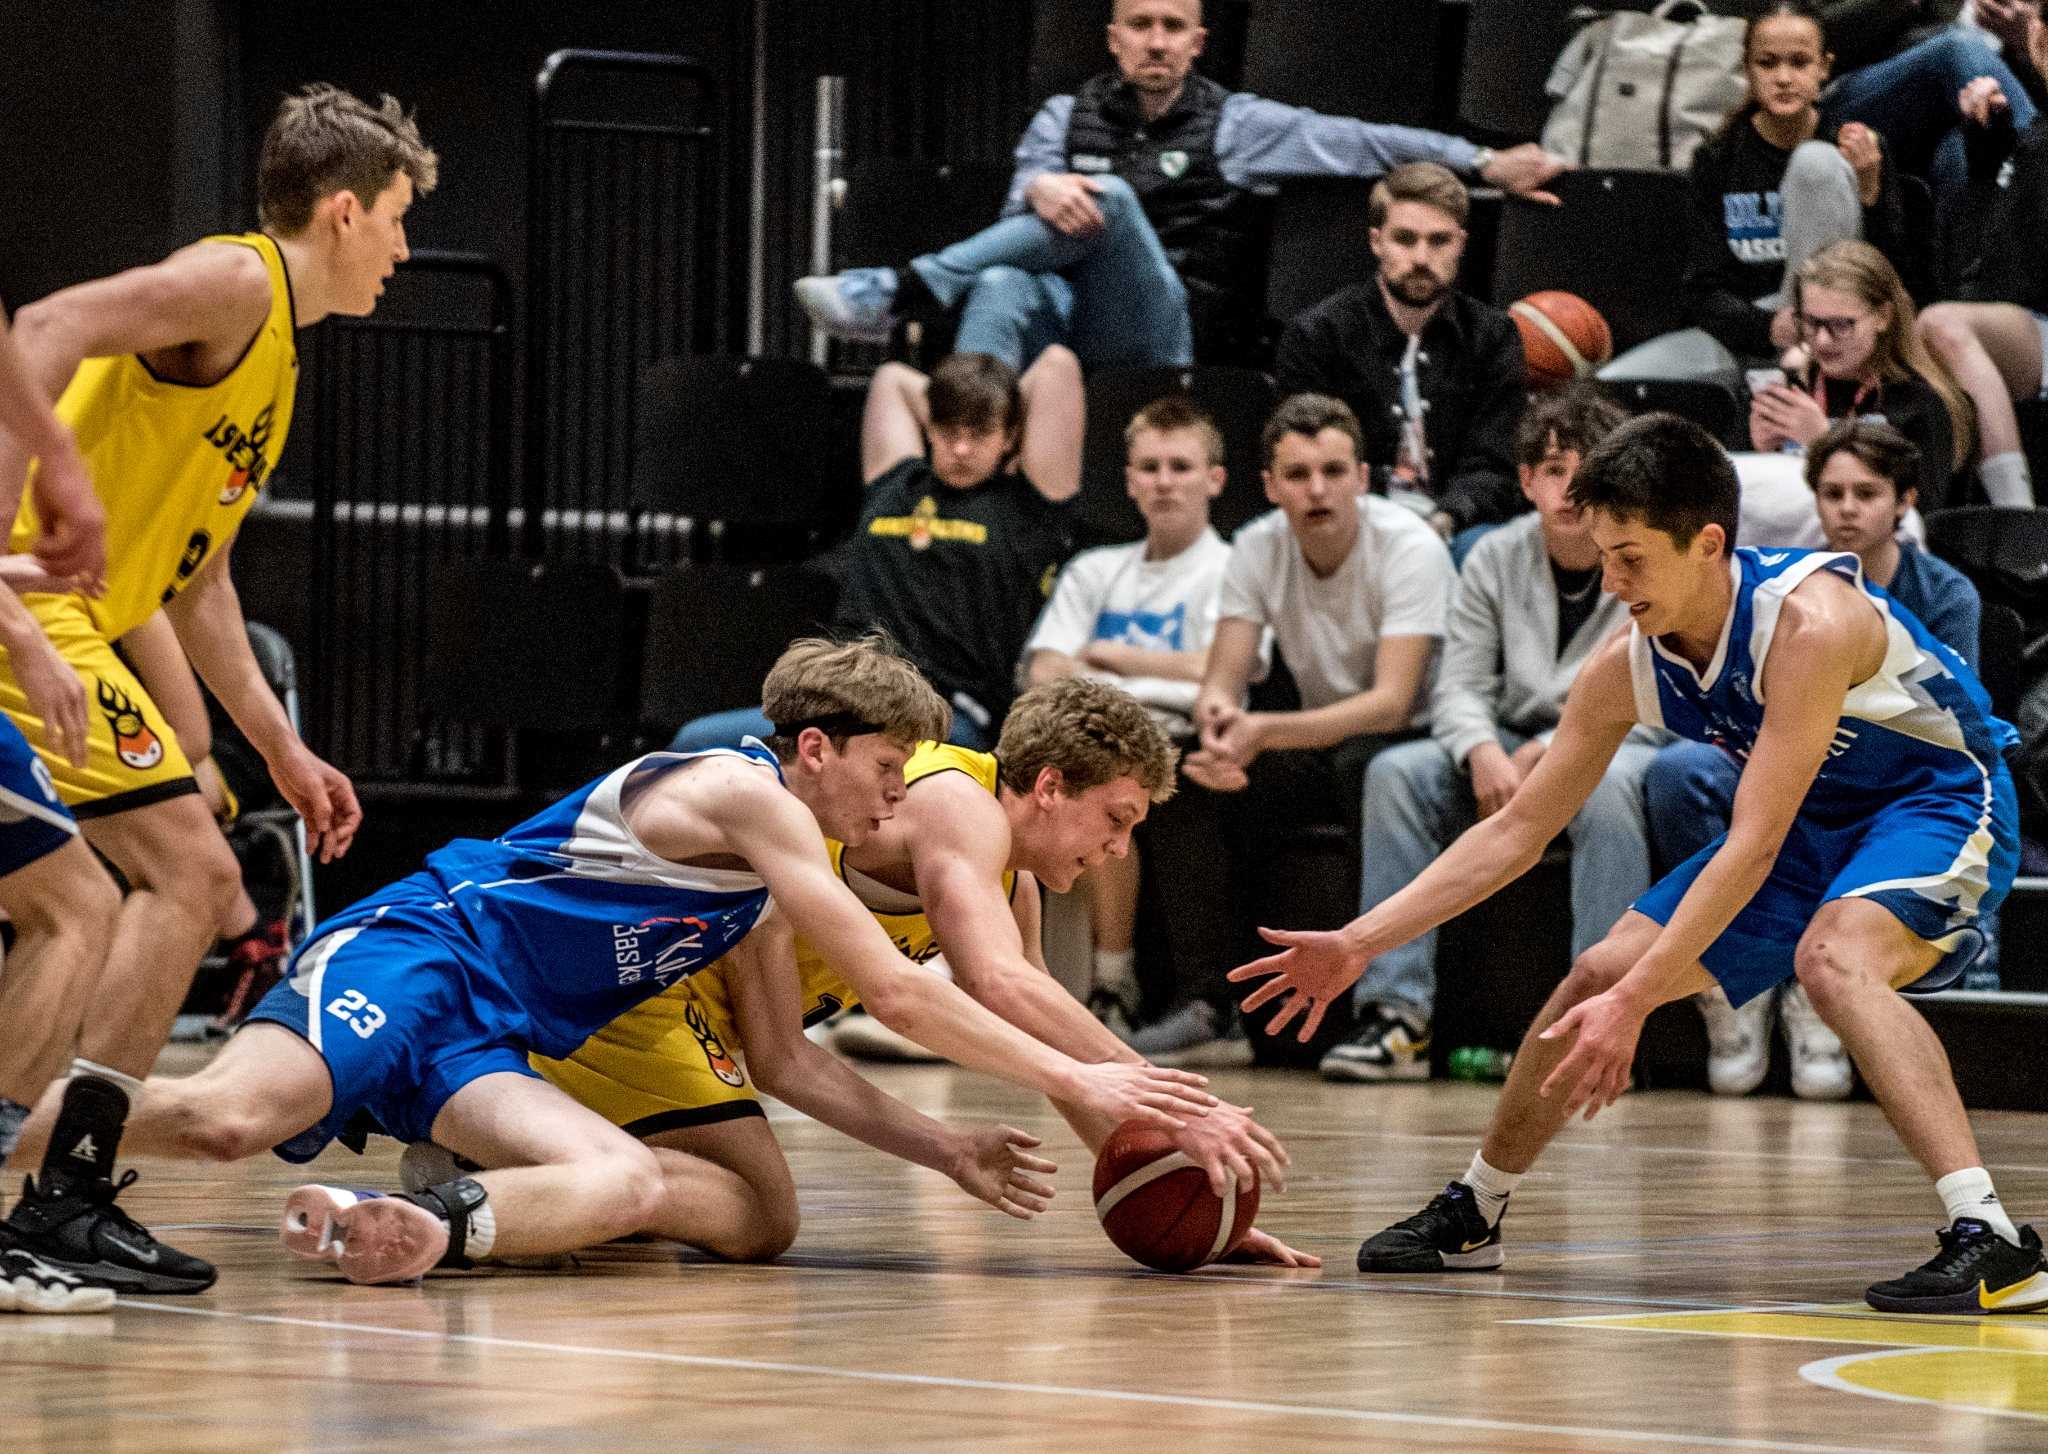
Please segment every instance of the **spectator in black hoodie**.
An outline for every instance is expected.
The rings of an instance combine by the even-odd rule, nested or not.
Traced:
[[[1375,486],[1425,517],[1460,557],[1478,535],[1525,509],[1514,462],[1513,439],[1527,396],[1520,336],[1506,313],[1455,288],[1465,243],[1469,198],[1464,184],[1445,167],[1421,161],[1396,168],[1375,184],[1370,199],[1370,245],[1379,266],[1372,280],[1345,288],[1294,318],[1280,341],[1274,366],[1280,394],[1319,393],[1341,398],[1360,419]]]
[[[2030,508],[2036,500],[2013,406],[2017,401],[2048,397],[2048,247],[2042,243],[2042,227],[2048,223],[2048,120],[2038,120],[2023,133],[2016,132],[2001,87],[1978,80],[1965,87],[1960,102],[1973,123],[1967,140],[1973,184],[1982,193],[1967,230],[1975,234],[1975,244],[1965,246],[1958,291],[1961,301],[1937,303],[1922,314],[1918,330],[1931,351],[1954,371],[1976,406],[1978,421],[1980,476],[1992,504]],[[2048,71],[2048,27],[2036,11],[2031,17],[2028,47],[2034,72]],[[1965,229],[1950,230],[1951,242]]]
[[[1930,248],[1906,223],[1904,196],[1878,134],[1861,123],[1825,124],[1817,102],[1833,65],[1819,11],[1804,0],[1777,0],[1749,25],[1744,60],[1751,98],[1693,158],[1691,240],[1685,288],[1695,327],[1653,339],[1622,355],[1601,372],[1608,379],[1717,377],[1733,385],[1745,363],[1767,361],[1799,340],[1786,290],[1790,278],[1807,258],[1833,242],[1862,238],[1886,254],[1915,296],[1925,297],[1931,284]]]

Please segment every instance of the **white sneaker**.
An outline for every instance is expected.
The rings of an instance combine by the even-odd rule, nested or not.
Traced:
[[[1854,1074],[1851,1060],[1838,1037],[1823,1022],[1802,985],[1795,983],[1787,987],[1781,996],[1780,1015],[1791,1057],[1792,1084],[1795,1095],[1805,1100],[1840,1101],[1852,1094]]]
[[[1768,1074],[1774,991],[1766,991],[1738,1009],[1731,1005],[1724,990],[1718,985],[1693,997],[1705,1022],[1710,1045],[1708,1072],[1710,1088],[1716,1095],[1741,1096],[1754,1091]]]
[[[943,1058],[887,1026],[870,1014],[849,1015],[837,1028],[832,1041],[832,1048],[842,1055],[858,1059],[895,1062],[938,1062]]]

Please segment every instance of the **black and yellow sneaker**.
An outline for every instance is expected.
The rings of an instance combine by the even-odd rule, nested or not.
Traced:
[[[22,1196],[0,1227],[0,1249],[22,1251],[90,1285],[125,1293],[165,1294],[201,1292],[213,1284],[218,1274],[211,1264],[162,1243],[115,1205],[116,1196],[136,1179],[130,1170],[117,1183],[104,1179],[48,1178],[42,1188],[32,1179],[25,1180]]]
[[[1866,1290],[1865,1301],[1879,1311],[1906,1313],[1955,1313],[1974,1314],[2034,1311],[2048,1306],[2048,1267],[2043,1260],[2043,1243],[2030,1226],[2019,1227],[2020,1241],[2016,1246],[1976,1218],[1960,1218],[1937,1234],[1942,1248],[1934,1258],[1898,1279],[1877,1284]]]
[[[1409,1273],[1454,1270],[1495,1270],[1504,1264],[1499,1218],[1489,1227],[1481,1214],[1471,1187],[1455,1179],[1418,1214],[1396,1223],[1362,1243],[1356,1262],[1361,1272]]]

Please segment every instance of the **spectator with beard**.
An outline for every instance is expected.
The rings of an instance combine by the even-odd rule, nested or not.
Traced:
[[[1280,393],[1317,392],[1340,398],[1352,408],[1364,430],[1375,485],[1428,520],[1460,559],[1479,536],[1527,507],[1518,486],[1513,440],[1526,395],[1523,357],[1516,328],[1506,313],[1456,288],[1469,208],[1467,189],[1447,168],[1419,161],[1396,168],[1375,184],[1369,201],[1370,245],[1379,267],[1373,279],[1344,289],[1296,317],[1280,341],[1275,368]]]

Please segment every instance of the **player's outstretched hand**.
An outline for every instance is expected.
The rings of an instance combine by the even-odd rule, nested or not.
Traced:
[[[284,754],[269,764],[272,777],[281,794],[306,823],[310,850],[325,864],[347,853],[362,819],[362,812],[349,778],[296,740]]]
[[[1058,1169],[1054,1162],[1029,1153],[1041,1144],[1040,1138],[1006,1125],[989,1125],[968,1128],[949,1174],[963,1190],[996,1209],[1021,1220],[1030,1220],[1046,1209],[1056,1190],[1049,1179]]]
[[[1082,1065],[1076,1101],[1116,1124],[1136,1119],[1175,1132],[1189,1121],[1205,1117],[1222,1102],[1204,1089],[1206,1078],[1191,1072],[1154,1066],[1143,1062],[1112,1061]]]
[[[1266,1028],[1276,1038],[1286,1026],[1307,1012],[1296,1037],[1304,1043],[1312,1038],[1331,1004],[1360,977],[1370,957],[1354,948],[1344,931],[1295,931],[1260,928],[1258,932],[1267,942],[1284,947],[1282,952],[1233,969],[1226,978],[1240,983],[1268,976],[1272,977],[1242,1000],[1241,1009],[1248,1014],[1284,994],[1288,997]]]
[[[1620,1098],[1626,1088],[1645,1016],[1611,990],[1578,1003],[1539,1035],[1541,1039],[1562,1042],[1572,1038],[1572,1048],[1544,1081],[1538,1093],[1546,1098],[1565,1096],[1567,1119],[1583,1106],[1587,1121]]]
[[[1294,1249],[1254,1227],[1236,1250],[1220,1260],[1226,1264],[1240,1264],[1303,1268],[1318,1268],[1323,1265],[1321,1257]]]
[[[1225,1195],[1231,1175],[1243,1184],[1249,1184],[1255,1171],[1262,1185],[1285,1192],[1285,1170],[1291,1161],[1284,1147],[1274,1134],[1251,1118],[1250,1109],[1223,1102],[1207,1116],[1181,1127],[1173,1136],[1175,1146],[1206,1172],[1211,1189],[1219,1198]]]

